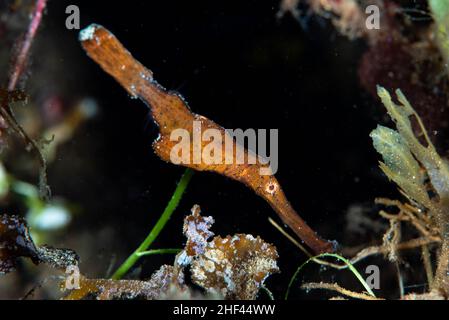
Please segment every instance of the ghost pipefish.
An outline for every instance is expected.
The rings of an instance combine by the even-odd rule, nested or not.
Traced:
[[[212,121],[200,115],[193,113],[183,98],[178,94],[167,91],[154,80],[153,73],[135,59],[113,34],[101,26],[93,24],[80,32],[79,39],[88,56],[92,59],[107,73],[117,80],[121,85],[132,97],[141,99],[150,109],[153,119],[159,128],[160,134],[153,144],[154,151],[162,160],[172,163],[170,155],[173,148],[177,142],[171,140],[171,133],[177,129],[183,129],[193,134],[193,124],[199,122],[203,128],[220,130],[223,139],[220,141],[225,141],[228,133],[220,126]],[[336,246],[335,242],[324,240],[317,235],[296,212],[289,203],[276,178],[272,175],[260,175],[260,169],[264,168],[260,163],[252,164],[241,164],[237,165],[235,160],[229,165],[227,161],[222,161],[221,164],[207,164],[203,161],[189,161],[180,165],[199,171],[208,171],[215,172],[243,183],[268,202],[285,224],[289,226],[299,238],[317,254],[334,251]],[[225,149],[223,144],[213,146],[224,150],[223,157],[230,151]],[[236,145],[232,151],[234,160],[237,154],[236,149],[244,147]],[[209,143],[202,141],[203,146],[221,142],[214,140]],[[240,149],[248,157],[252,156],[249,151]],[[190,160],[194,158],[193,152],[189,154]]]

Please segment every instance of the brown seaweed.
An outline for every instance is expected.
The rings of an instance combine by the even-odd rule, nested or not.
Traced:
[[[36,246],[30,235],[29,228],[25,220],[17,216],[3,215],[0,218],[0,274],[14,271],[16,267],[19,258],[30,258],[35,264],[44,263],[48,264],[55,268],[61,269],[78,264],[78,257],[74,251],[67,249],[59,249],[48,246]]]

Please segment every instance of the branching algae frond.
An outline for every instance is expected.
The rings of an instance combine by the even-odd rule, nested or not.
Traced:
[[[440,250],[438,265],[434,282],[432,286],[434,290],[443,290],[447,296],[449,292],[449,269],[448,265],[449,253],[449,167],[447,162],[439,156],[435,148],[431,142],[420,118],[401,91],[397,89],[396,94],[400,105],[395,103],[386,89],[378,86],[378,94],[396,126],[397,131],[380,125],[371,134],[375,148],[383,157],[384,162],[379,163],[381,168],[388,178],[396,183],[410,202],[428,213],[431,223],[437,227],[442,238],[442,246]],[[420,141],[414,131],[412,125],[412,119],[416,123],[424,142]]]

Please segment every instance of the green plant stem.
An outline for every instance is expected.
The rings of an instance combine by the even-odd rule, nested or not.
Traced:
[[[117,280],[122,279],[125,274],[134,266],[141,256],[140,255],[148,249],[156,239],[164,228],[174,212],[178,205],[193,175],[193,171],[190,169],[186,169],[186,170],[178,184],[174,193],[166,208],[153,228],[146,238],[141,244],[127,259],[117,270],[112,277],[113,280]]]
[[[347,265],[350,270],[356,277],[363,286],[365,289],[371,296],[376,297],[372,290],[368,285],[361,275],[357,270],[351,263],[350,261],[345,258],[341,256],[336,254],[325,253],[320,255],[313,257],[309,259],[305,262],[297,269],[295,273],[291,279],[287,289],[287,291],[285,295],[285,300],[287,300],[289,296],[291,288],[299,273],[308,263],[312,261],[317,263],[319,264],[320,263],[318,259],[324,257],[332,257],[342,261],[343,262]]]
[[[156,250],[151,250],[137,253],[138,257],[142,257],[146,256],[162,254],[177,254],[183,250],[181,249],[154,249]]]
[[[275,299],[273,293],[265,286],[263,285],[259,288],[266,293],[269,299],[270,300],[274,301]]]

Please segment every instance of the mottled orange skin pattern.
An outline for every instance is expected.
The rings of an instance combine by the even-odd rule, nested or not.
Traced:
[[[92,25],[81,32],[80,40],[89,57],[93,59],[104,71],[116,79],[127,91],[132,96],[140,99],[149,106],[153,119],[159,127],[160,135],[153,145],[154,151],[162,160],[170,162],[170,152],[177,142],[169,140],[173,129],[184,129],[193,134],[193,121],[199,121],[203,129],[213,128],[219,130],[222,134],[222,141],[225,141],[226,131],[220,126],[207,118],[193,113],[180,95],[167,91],[154,80],[153,73],[136,60],[112,33],[101,26]],[[274,176],[260,175],[260,169],[264,167],[260,164],[232,164],[210,164],[201,163],[195,164],[193,160],[189,164],[183,165],[198,171],[212,171],[243,183],[268,202],[286,224],[317,254],[334,250],[334,243],[321,239],[294,210],[288,201],[278,182]],[[226,150],[224,144],[216,147],[223,149],[222,155],[224,160]],[[203,146],[217,142],[202,142]],[[245,149],[245,156],[251,156]],[[244,148],[241,146],[234,146],[234,148]],[[235,160],[236,152],[232,155]],[[189,155],[193,159],[193,154]]]

